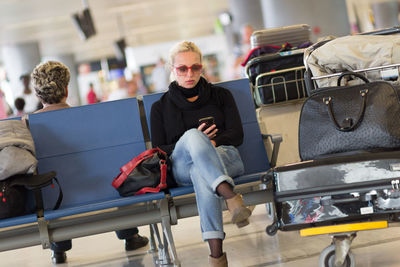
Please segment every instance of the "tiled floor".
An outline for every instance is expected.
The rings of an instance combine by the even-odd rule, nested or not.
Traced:
[[[297,231],[287,232],[279,232],[275,237],[270,237],[265,234],[265,227],[269,222],[263,205],[257,206],[251,219],[251,225],[239,230],[234,226],[230,224],[225,225],[226,239],[224,243],[224,249],[227,253],[230,267],[240,267],[244,266],[253,267],[269,266],[278,267],[299,267],[318,266],[318,258],[321,251],[330,244],[330,237],[326,235],[311,237],[300,237]],[[118,240],[113,232],[99,235],[75,239],[73,241],[73,249],[68,252],[68,263],[60,265],[60,267],[70,266],[93,267],[91,266],[112,267],[155,266],[152,255],[145,252],[149,247],[133,252],[125,253],[123,242]],[[400,227],[391,227],[387,229],[359,232],[357,238],[353,241],[352,250],[355,256],[357,266],[367,267],[400,266]],[[205,243],[201,241],[198,216],[187,219],[180,220],[178,225],[173,227],[175,241],[180,259],[183,267],[207,266],[208,249]],[[3,252],[0,253],[0,266],[10,267],[42,267],[53,266],[50,260],[50,250],[44,250],[39,246]],[[141,234],[149,236],[149,227],[140,227]]]

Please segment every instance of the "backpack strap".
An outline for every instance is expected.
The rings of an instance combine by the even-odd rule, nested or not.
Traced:
[[[57,183],[59,191],[58,198],[53,209],[54,210],[58,209],[61,204],[63,197],[63,193],[60,185],[58,179],[55,177],[57,172],[53,171],[44,174],[40,174],[31,175],[25,174],[15,175],[11,177],[10,182],[10,186],[24,186],[28,189],[33,191],[35,196],[36,206],[38,215],[43,216],[44,207],[43,202],[42,196],[41,189],[42,188],[49,185],[53,185],[53,179]]]
[[[52,171],[44,174],[23,174],[15,175],[9,178],[12,178],[10,184],[11,186],[15,186],[18,185],[27,187],[27,189],[33,190],[37,188],[41,188],[48,185],[52,184],[52,179],[56,177],[56,172]]]

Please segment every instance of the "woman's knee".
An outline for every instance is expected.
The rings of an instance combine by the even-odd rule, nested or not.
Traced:
[[[205,134],[200,131],[196,129],[191,129],[187,131],[186,131],[182,137],[181,136],[181,140],[185,145],[186,149],[187,149],[192,152],[199,152],[203,150],[207,151],[208,147],[212,145],[208,138]]]
[[[188,130],[182,135],[178,141],[172,154],[172,158],[180,157],[183,153],[187,153],[191,154],[191,152],[195,147],[201,145],[199,144],[204,144],[204,137],[206,137],[202,132],[198,130],[193,128],[193,129]]]
[[[197,129],[193,128],[188,130],[182,135],[181,139],[187,141],[204,140],[204,139],[206,136],[200,131]]]

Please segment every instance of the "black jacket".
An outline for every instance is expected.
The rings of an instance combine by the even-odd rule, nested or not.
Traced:
[[[240,116],[232,94],[226,89],[212,85],[202,78],[199,83],[202,85],[200,91],[198,100],[191,102],[187,101],[183,96],[179,95],[179,91],[175,90],[176,85],[175,81],[169,86],[169,90],[161,98],[161,99],[153,104],[151,110],[151,135],[153,147],[159,147],[169,154],[171,154],[179,138],[189,129],[198,127],[198,120],[204,117],[213,116],[218,129],[217,136],[213,139],[217,146],[222,145],[228,145],[239,146],[243,141],[243,131]]]

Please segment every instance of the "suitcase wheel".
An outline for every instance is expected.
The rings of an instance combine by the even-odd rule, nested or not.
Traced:
[[[274,223],[266,227],[266,232],[269,236],[273,236],[277,233],[278,229],[278,224],[276,223]]]
[[[335,267],[335,247],[334,243],[323,250],[320,255],[319,260],[319,267]],[[343,265],[340,266],[342,267],[355,267],[355,260],[354,256],[351,251],[349,251],[344,261]]]
[[[400,220],[400,213],[395,213],[393,214],[392,215],[392,220],[396,222],[399,222]]]

